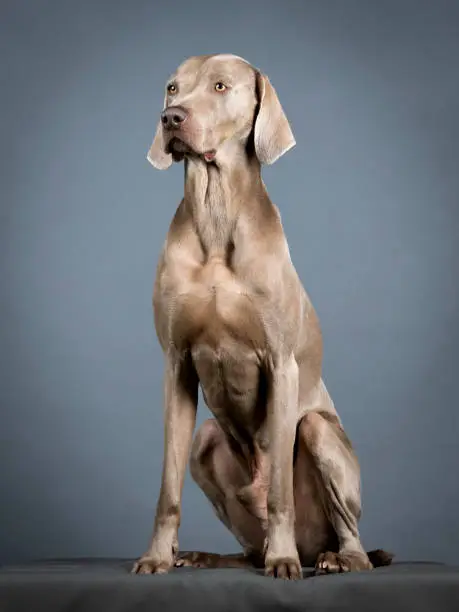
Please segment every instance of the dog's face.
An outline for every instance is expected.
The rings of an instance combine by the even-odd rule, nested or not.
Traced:
[[[232,55],[195,56],[185,61],[167,81],[164,106],[153,143],[148,154],[149,161],[159,169],[167,168],[173,161],[181,161],[184,156],[195,156],[209,162],[214,160],[219,150],[225,143],[232,142],[246,143],[253,129],[255,153],[262,163],[271,163],[295,144],[293,136],[274,89],[268,79],[243,59]]]

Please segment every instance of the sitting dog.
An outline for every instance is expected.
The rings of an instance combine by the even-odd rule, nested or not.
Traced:
[[[158,265],[153,298],[155,327],[164,355],[165,438],[162,480],[152,540],[147,552],[135,564],[132,572],[161,574],[175,566],[220,567],[262,566],[268,576],[296,579],[302,575],[302,566],[313,565],[320,574],[364,569],[390,563],[391,555],[380,550],[366,554],[357,528],[361,512],[360,466],[322,378],[322,339],[317,316],[292,263],[279,212],[269,197],[261,177],[261,165],[271,164],[296,144],[291,129],[270,80],[242,58],[231,55],[192,56],[168,80],[163,111],[147,159],[159,170],[183,160],[185,168],[184,196],[173,218]],[[182,490],[188,458],[192,476],[210,501],[219,519],[232,532],[244,551],[239,555],[220,555],[202,552],[179,554],[178,545]],[[200,385],[208,407],[215,417],[204,422],[193,439]]]

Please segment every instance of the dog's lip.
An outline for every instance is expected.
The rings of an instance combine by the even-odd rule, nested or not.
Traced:
[[[171,154],[175,153],[181,155],[196,155],[203,158],[208,163],[213,162],[217,153],[216,149],[210,149],[202,153],[194,149],[181,135],[177,134],[172,134],[167,143],[165,149],[167,153]]]
[[[174,153],[184,155],[189,154],[193,154],[203,157],[205,161],[209,163],[214,161],[217,152],[216,149],[211,149],[201,153],[194,151],[192,147],[188,143],[185,139],[177,135],[173,135],[167,143],[166,148],[166,153]]]
[[[211,150],[207,151],[203,153],[204,158],[207,162],[211,162],[215,158],[216,152],[215,148]]]
[[[190,148],[187,142],[183,139],[175,135],[167,142],[166,148],[166,152],[170,154],[174,151],[181,153],[190,152]]]

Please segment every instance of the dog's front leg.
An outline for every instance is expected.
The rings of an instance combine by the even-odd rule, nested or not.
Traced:
[[[298,367],[293,355],[272,364],[270,391],[268,401],[267,423],[269,439],[269,449],[271,468],[268,496],[268,525],[265,558],[265,575],[283,578],[296,579],[301,577],[302,573],[295,537],[295,519],[293,485],[293,456],[298,414]]]
[[[185,473],[190,450],[193,431],[195,426],[198,396],[198,380],[190,360],[184,359],[174,351],[169,351],[166,356],[164,383],[165,417],[165,433],[163,466],[161,488],[156,513],[152,540],[149,549],[133,567],[133,573],[165,573],[172,568],[178,549],[178,530],[180,523],[181,497]]]

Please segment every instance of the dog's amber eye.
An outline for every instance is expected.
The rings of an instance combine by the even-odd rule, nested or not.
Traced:
[[[226,90],[226,86],[221,82],[217,82],[215,85],[215,90],[218,92],[222,92]]]
[[[172,83],[167,86],[167,92],[172,95],[176,93],[177,91],[176,85]]]

